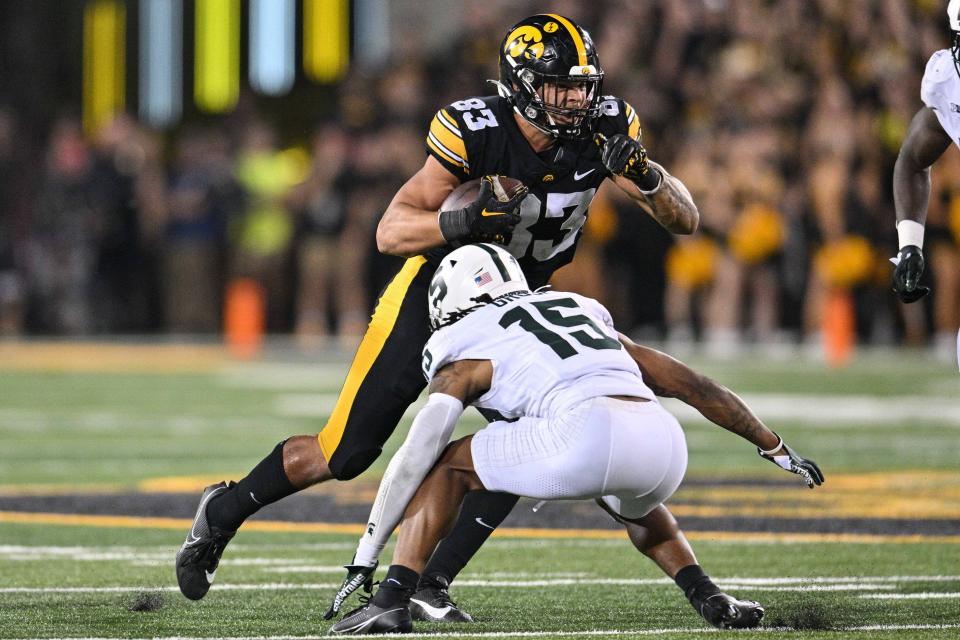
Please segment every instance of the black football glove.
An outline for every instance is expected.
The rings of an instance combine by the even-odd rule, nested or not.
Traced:
[[[923,253],[920,247],[913,245],[907,245],[901,249],[895,258],[890,259],[896,265],[892,280],[893,289],[903,303],[913,303],[929,294],[931,288],[919,285],[919,281],[923,273],[925,264]]]
[[[598,133],[595,140],[602,147],[601,160],[608,171],[615,175],[626,177],[635,183],[643,191],[655,191],[662,181],[662,173],[648,163],[646,150],[640,142],[625,134],[616,134],[607,139],[603,134]]]
[[[779,445],[770,451],[776,451],[782,446],[784,453],[777,455],[773,455],[758,448],[758,455],[772,462],[782,469],[801,476],[806,484],[811,489],[824,483],[824,477],[818,466],[814,461],[802,458],[780,439]]]
[[[484,176],[481,181],[481,186],[476,200],[468,206],[458,210],[440,212],[439,217],[440,230],[447,243],[459,245],[464,242],[493,242],[503,245],[508,244],[514,228],[520,221],[519,207],[529,191],[527,187],[522,186],[509,193],[503,192],[498,183],[495,189],[493,176]]]
[[[334,597],[328,610],[324,615],[324,619],[329,620],[333,618],[339,611],[344,601],[353,593],[362,586],[366,593],[371,593],[373,585],[373,575],[377,567],[377,563],[372,566],[352,565],[343,566],[347,570],[347,574],[340,588]]]

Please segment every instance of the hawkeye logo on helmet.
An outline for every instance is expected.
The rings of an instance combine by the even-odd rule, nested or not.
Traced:
[[[530,25],[524,25],[519,27],[509,34],[504,49],[505,53],[512,58],[518,58],[522,56],[528,59],[538,59],[544,54],[544,46],[542,42],[543,36],[539,29]]]

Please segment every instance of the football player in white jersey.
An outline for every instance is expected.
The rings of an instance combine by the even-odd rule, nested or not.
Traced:
[[[899,153],[893,173],[893,188],[899,244],[899,254],[891,260],[896,266],[893,277],[893,288],[902,302],[912,303],[929,294],[930,288],[919,284],[925,265],[923,251],[924,229],[930,193],[930,169],[952,142],[960,146],[960,0],[949,0],[947,11],[953,36],[951,48],[937,51],[929,59],[921,83],[921,96],[924,106],[914,115]]]
[[[686,467],[687,453],[683,432],[675,418],[660,405],[655,394],[677,397],[700,409],[707,417],[756,445],[761,456],[802,477],[811,488],[824,480],[815,462],[801,458],[751,413],[733,393],[664,354],[636,345],[615,331],[609,312],[597,301],[570,293],[530,289],[515,257],[494,244],[479,244],[462,247],[445,257],[432,278],[429,297],[430,321],[434,331],[424,350],[423,368],[430,385],[428,401],[415,419],[405,443],[390,462],[353,564],[374,564],[405,509],[404,523],[390,569],[370,603],[350,613],[332,628],[333,633],[362,634],[412,631],[409,604],[431,553],[452,526],[466,492],[480,490],[502,492],[544,500],[596,498],[599,505],[628,528],[632,542],[680,585],[693,606],[707,621],[721,628],[757,627],[764,610],[757,602],[738,600],[721,592],[697,564],[693,551],[662,503],[678,488]],[[444,449],[466,404],[497,411],[506,417]],[[640,522],[658,510],[672,525],[658,528],[659,538]],[[356,584],[337,595],[341,601],[370,576],[358,573]]]

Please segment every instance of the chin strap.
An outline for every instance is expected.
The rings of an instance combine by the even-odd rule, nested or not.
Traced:
[[[490,83],[496,86],[499,95],[504,98],[513,101],[514,96],[514,92],[506,85],[498,80],[492,79],[487,79],[486,82]]]

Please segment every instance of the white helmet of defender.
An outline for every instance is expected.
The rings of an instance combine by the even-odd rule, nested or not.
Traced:
[[[482,306],[507,293],[530,290],[525,277],[515,257],[500,247],[492,244],[470,244],[454,250],[443,259],[435,272],[429,288],[428,301],[431,328],[435,330],[458,320],[475,308]]]

